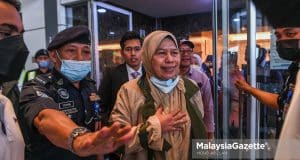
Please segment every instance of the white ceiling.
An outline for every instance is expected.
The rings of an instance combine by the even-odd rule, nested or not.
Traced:
[[[212,10],[213,0],[101,0],[104,2],[108,2],[115,5],[119,6],[135,11],[139,12],[152,17],[159,18],[176,16],[181,15],[197,13],[206,12],[211,12]],[[230,8],[239,8],[243,7],[244,8],[246,7],[245,0],[229,0],[229,4]],[[218,2],[218,9],[222,8],[221,7],[221,1],[223,0],[217,0]]]
[[[152,17],[169,17],[173,16],[189,14],[203,12],[208,12],[212,11],[212,4],[213,0],[106,0],[103,2],[108,2],[116,5],[136,11]]]

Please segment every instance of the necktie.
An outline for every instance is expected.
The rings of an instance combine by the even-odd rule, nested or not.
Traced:
[[[132,72],[131,75],[134,79],[138,77],[140,74],[139,72]]]

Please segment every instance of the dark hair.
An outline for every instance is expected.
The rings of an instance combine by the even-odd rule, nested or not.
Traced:
[[[276,28],[289,27],[300,27],[300,17],[299,19],[300,14],[299,5],[300,5],[300,1],[296,0],[292,1],[293,0],[288,1],[284,0],[253,0],[254,3],[257,9],[261,11],[261,13],[267,17],[268,21],[272,26]]]
[[[21,4],[19,0],[0,0],[0,2],[4,2],[9,4],[15,7],[18,12],[19,12],[21,8]]]
[[[125,46],[125,42],[128,40],[137,39],[139,40],[141,45],[142,45],[143,42],[140,36],[137,32],[133,31],[127,31],[122,37],[120,41],[121,50],[122,48],[123,50]]]
[[[192,42],[188,40],[184,40],[180,42],[180,45],[187,45],[189,47],[193,49],[194,47],[194,46],[193,42]]]

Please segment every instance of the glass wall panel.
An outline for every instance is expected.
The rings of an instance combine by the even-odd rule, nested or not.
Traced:
[[[132,29],[132,13],[123,9],[107,4],[99,2],[94,2],[93,9],[93,17],[94,15],[93,28],[95,41],[95,45],[96,75],[97,85],[99,85],[102,75],[102,71],[104,71],[106,67],[110,67],[118,65],[124,62],[121,56],[119,42],[123,34],[127,31]]]

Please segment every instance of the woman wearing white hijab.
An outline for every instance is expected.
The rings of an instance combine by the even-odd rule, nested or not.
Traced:
[[[206,134],[205,127],[202,120],[203,116],[203,107],[201,95],[199,88],[192,82],[179,76],[180,55],[176,39],[171,33],[164,31],[154,31],[145,38],[142,50],[142,59],[146,74],[139,79],[130,81],[123,85],[119,90],[116,102],[111,115],[111,120],[119,122],[124,125],[129,124],[132,126],[132,132],[135,132],[135,137],[131,142],[126,145],[125,152],[125,159],[134,159],[143,160],[155,158],[157,160],[186,160],[191,159],[191,149],[190,144],[192,138],[201,139],[206,139]]]

